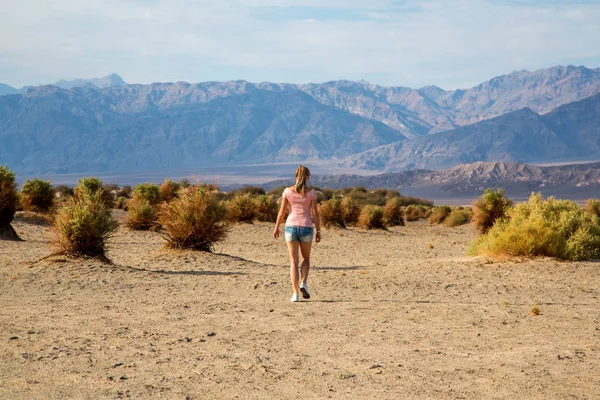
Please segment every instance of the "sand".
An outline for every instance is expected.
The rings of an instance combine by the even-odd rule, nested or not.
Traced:
[[[107,246],[115,267],[92,259],[74,260],[59,256],[35,262],[50,253],[51,228],[21,220],[13,223],[24,242],[0,242],[0,399],[268,399],[423,398],[446,399],[600,399],[600,262],[567,263],[551,259],[497,261],[464,256],[475,233],[471,227],[448,228],[416,222],[386,231],[324,230],[323,241],[314,247],[310,284],[312,299],[292,304],[286,244],[271,238],[272,224],[263,223],[235,225],[225,242],[217,246],[215,253],[165,251],[163,239],[157,233],[120,230]],[[530,313],[536,304],[541,314]]]

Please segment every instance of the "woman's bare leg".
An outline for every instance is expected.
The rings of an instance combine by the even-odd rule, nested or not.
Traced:
[[[290,258],[290,270],[291,280],[294,292],[295,293],[299,293],[299,274],[298,267],[299,257],[298,252],[300,245],[300,241],[296,241],[292,242],[287,242]]]
[[[300,243],[300,250],[303,260],[301,264],[301,283],[307,283],[308,276],[310,268],[310,257],[312,242]]]

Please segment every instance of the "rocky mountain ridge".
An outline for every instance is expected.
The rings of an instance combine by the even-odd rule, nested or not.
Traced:
[[[372,149],[349,157],[340,164],[349,167],[395,172],[410,169],[444,169],[463,163],[470,163],[478,161],[513,161],[526,163],[571,160],[597,159],[600,155],[600,93],[588,98],[562,106],[544,115],[540,115],[527,108],[474,124],[433,135],[429,135]]]

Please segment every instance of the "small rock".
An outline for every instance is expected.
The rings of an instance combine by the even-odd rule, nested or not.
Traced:
[[[208,337],[212,337],[216,336],[216,333],[212,332],[211,332],[207,334]]]
[[[17,336],[13,336],[8,339],[10,340],[17,340],[20,338]]]

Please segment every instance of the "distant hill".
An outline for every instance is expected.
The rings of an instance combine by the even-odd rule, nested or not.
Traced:
[[[97,88],[105,88],[113,86],[119,86],[126,85],[126,83],[118,74],[114,74],[114,73],[101,78],[83,79],[70,80],[72,81],[61,80],[52,84],[53,86],[57,86],[64,89],[71,89],[77,87],[89,86]]]
[[[0,96],[5,95],[17,94],[18,92],[18,90],[8,85],[0,83]]]
[[[410,169],[444,169],[463,163],[471,163],[477,161],[514,161],[526,163],[598,158],[600,154],[600,94],[562,106],[544,115],[540,115],[527,108],[474,124],[449,131],[383,146],[350,157],[341,163],[344,166],[387,171],[400,171]]]
[[[558,195],[566,198],[583,199],[600,196],[600,162],[594,163],[543,167],[512,162],[477,162],[439,171],[416,170],[367,176],[349,175],[311,176],[311,185],[322,188],[337,188],[361,186],[371,189],[380,188],[397,189],[403,194],[431,198],[446,199],[471,197],[480,195],[485,188],[503,187],[510,196],[526,197],[533,192],[541,192],[545,195]],[[291,180],[278,180],[261,185],[267,190],[279,186],[292,184]]]

